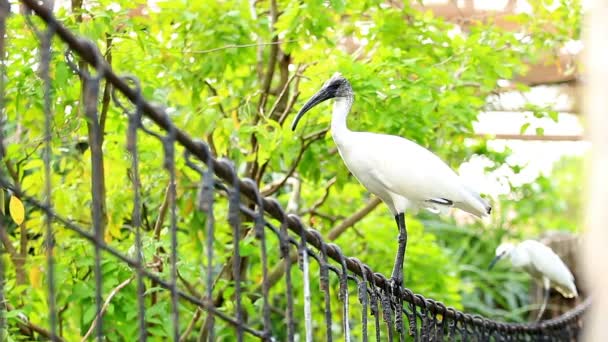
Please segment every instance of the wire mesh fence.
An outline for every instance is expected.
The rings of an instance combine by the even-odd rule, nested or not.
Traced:
[[[306,228],[298,216],[287,214],[276,200],[263,197],[252,180],[239,178],[231,160],[216,159],[205,142],[192,139],[186,132],[177,128],[163,109],[146,101],[137,77],[114,74],[92,41],[76,36],[57,20],[49,9],[38,1],[22,0],[46,25],[34,30],[40,43],[40,76],[43,82],[44,110],[44,193],[39,199],[17,187],[4,174],[0,175],[0,184],[45,216],[46,278],[48,309],[48,329],[34,326],[23,320],[23,325],[52,340],[64,340],[58,325],[56,269],[54,234],[59,230],[71,230],[94,248],[93,270],[95,277],[95,320],[84,336],[103,340],[106,327],[112,325],[103,318],[112,294],[127,286],[136,286],[137,313],[128,324],[137,325],[139,341],[146,340],[149,327],[146,316],[150,286],[169,292],[170,338],[174,340],[260,339],[265,340],[312,340],[321,335],[330,342],[338,335],[346,340],[410,340],[417,341],[446,340],[463,341],[576,340],[583,324],[582,317],[590,303],[589,299],[559,318],[534,324],[508,324],[461,312],[403,288],[394,290],[387,279],[356,258],[345,256],[337,245],[325,242],[317,230]],[[91,226],[85,226],[57,212],[53,205],[51,173],[53,102],[50,55],[65,48],[65,61],[82,81],[82,99],[86,118],[91,159]],[[130,224],[135,243],[129,251],[120,251],[104,240],[107,210],[104,201],[104,161],[98,105],[104,82],[111,83],[113,104],[123,112],[127,122],[124,141],[130,161],[131,198],[133,210]],[[162,147],[164,172],[169,180],[161,213],[168,216],[169,251],[159,248],[152,262],[145,260],[143,249],[142,194],[138,142],[140,135],[155,137]],[[176,165],[179,161],[197,176],[196,212],[204,214],[204,257],[200,271],[202,290],[194,288],[179,273],[177,190]],[[109,256],[131,267],[132,276],[117,286],[104,298],[104,274],[102,261]],[[260,286],[256,292],[243,287],[253,276],[243,272],[245,257],[240,241],[252,236],[256,239],[256,253],[261,265],[259,270]],[[283,300],[278,308],[270,296],[269,261],[278,254],[268,249],[275,245],[285,265]],[[215,256],[216,244],[215,231],[224,216],[231,231],[232,256],[224,271]],[[223,273],[230,279],[230,310],[219,310],[216,275]],[[4,56],[5,20],[9,14],[8,1],[2,1],[0,17],[0,55]],[[6,315],[10,308],[4,299],[4,286],[0,286],[0,331],[7,325]],[[192,317],[184,317],[179,308],[186,304],[194,308]],[[256,308],[244,308],[245,296],[256,299]],[[303,286],[301,298],[294,298],[293,285]],[[323,322],[312,321],[313,312],[322,311]],[[5,284],[5,265],[0,264],[0,284]],[[282,327],[272,323],[272,316],[282,316]],[[332,307],[332,297],[340,298],[340,308]],[[293,252],[297,253],[297,268],[291,268]],[[295,311],[295,301],[302,304],[303,312]],[[217,208],[227,205],[227,213],[219,213]],[[198,333],[192,330],[204,318]]]

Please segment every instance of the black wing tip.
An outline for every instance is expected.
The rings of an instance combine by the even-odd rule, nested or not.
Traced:
[[[451,206],[455,203],[453,201],[445,198],[433,198],[426,201],[441,205]]]
[[[487,206],[486,211],[486,212],[488,215],[491,214],[492,210],[492,207],[491,206]]]

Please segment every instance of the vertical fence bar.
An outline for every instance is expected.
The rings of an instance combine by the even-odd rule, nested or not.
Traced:
[[[324,297],[324,309],[326,336],[326,342],[332,342],[333,338],[331,327],[332,327],[331,306],[331,301],[329,283],[329,278],[328,261],[326,245],[323,241],[321,234],[317,230],[311,229],[310,232],[320,242],[320,251],[321,255],[320,266],[319,273],[320,271],[319,279],[320,277],[320,289],[322,290]]]
[[[142,115],[141,104],[142,99],[141,94],[141,87],[137,79],[133,77],[126,78],[134,83],[138,94],[134,112],[130,114],[126,113],[128,116],[127,149],[131,155],[131,177],[133,188],[133,200],[132,225],[135,230],[135,244],[137,265],[137,288],[138,318],[139,342],[145,341],[147,332],[145,318],[145,290],[142,270],[144,266],[143,261],[141,233],[141,184],[139,172],[139,159],[137,145],[137,137],[138,129],[141,124],[141,119]]]
[[[332,243],[328,246],[336,251],[340,258],[341,269],[340,274],[339,298],[343,303],[342,307],[343,309],[343,318],[344,340],[348,342],[350,341],[350,335],[349,312],[349,305],[348,278],[348,271],[345,260],[344,256],[338,246]]]
[[[404,310],[406,314],[408,321],[408,325],[409,335],[413,336],[416,341],[418,337],[417,324],[417,309],[414,303],[414,294],[408,289],[404,289],[402,295],[404,300],[408,301],[409,312]]]
[[[171,263],[170,274],[171,302],[171,314],[173,327],[172,332],[174,342],[179,340],[180,336],[179,325],[179,300],[177,286],[177,250],[178,246],[177,237],[177,224],[176,201],[176,186],[175,163],[175,128],[171,122],[168,122],[169,128],[166,136],[162,141],[165,153],[164,166],[169,174],[169,186],[168,190],[169,195],[170,215],[170,236],[171,242],[170,265]]]
[[[41,40],[41,54],[40,75],[44,82],[44,110],[45,114],[43,159],[44,163],[44,206],[48,208],[52,208],[51,191],[51,155],[52,123],[53,117],[52,110],[50,69],[51,49],[51,44],[55,31],[55,25],[52,23],[47,23],[47,30],[40,36]],[[45,241],[47,265],[48,302],[49,308],[49,320],[51,340],[58,341],[57,332],[57,322],[55,277],[53,249],[54,247],[54,235],[52,225],[52,217],[47,213],[45,216]]]
[[[214,172],[212,156],[206,144],[201,143],[200,146],[203,146],[207,150],[208,159],[206,162],[207,168],[203,176],[203,186],[201,190],[200,197],[199,207],[207,212],[206,228],[206,237],[205,246],[207,255],[206,284],[206,299],[208,303],[213,303],[213,260],[214,252],[213,248],[215,219],[214,214]],[[208,313],[208,341],[214,341],[214,321],[215,317],[210,310]]]
[[[367,324],[368,312],[368,294],[367,283],[366,270],[363,264],[360,260],[356,258],[352,258],[358,265],[360,269],[362,276],[361,280],[358,284],[358,288],[359,300],[362,305],[362,316],[361,320],[362,330],[362,341],[367,342],[368,340]]]
[[[388,341],[393,341],[393,330],[394,332],[393,324],[391,304],[390,295],[392,291],[390,286],[387,281],[384,289],[382,289],[380,301],[382,307],[383,313],[383,317],[387,327]]]
[[[241,287],[241,267],[240,244],[240,236],[241,232],[240,227],[241,223],[240,216],[240,197],[239,180],[231,163],[227,160],[223,160],[224,164],[231,168],[234,176],[232,184],[232,188],[229,192],[229,214],[228,218],[229,222],[232,227],[233,243],[232,270],[235,292],[235,308],[237,321],[242,322]],[[237,328],[237,342],[243,342],[243,332],[242,327],[240,324]]]
[[[262,197],[258,190],[255,182],[248,178],[243,181],[254,189],[256,194],[256,214],[254,220],[255,237],[260,241],[260,255],[262,266],[262,292],[263,308],[262,308],[264,332],[266,339],[270,339],[272,334],[271,329],[270,313],[269,294],[267,250],[266,243],[265,228],[264,209]]]
[[[281,216],[281,221],[279,238],[281,257],[284,261],[285,265],[285,280],[287,295],[287,306],[286,311],[287,321],[288,341],[294,341],[295,329],[293,313],[293,296],[291,278],[291,258],[289,254],[289,241],[288,243],[289,236],[287,232],[287,216],[278,203],[276,203],[276,207],[279,208]]]
[[[402,296],[400,295],[401,289],[401,285],[397,289],[397,293],[392,293],[392,297],[394,301],[395,309],[395,322],[396,330],[399,335],[399,341],[404,342],[405,340],[404,330],[403,311],[403,307]]]
[[[453,319],[449,319],[448,324],[448,340],[451,341],[455,341],[456,337],[456,322],[455,318]],[[456,318],[456,311],[452,308],[448,308],[447,310],[450,311]]]
[[[379,315],[380,315],[378,303],[378,294],[379,288],[375,280],[374,272],[366,266],[366,269],[371,276],[371,283],[372,287],[371,292],[371,302],[370,309],[371,313],[374,317],[375,325],[375,332],[376,342],[381,341],[381,334],[380,319]]]
[[[84,90],[83,99],[89,135],[89,143],[91,154],[91,168],[92,174],[91,185],[92,203],[91,207],[95,240],[94,253],[95,251],[95,261],[94,265],[96,286],[95,290],[96,312],[96,333],[98,342],[103,339],[103,317],[101,314],[103,302],[102,294],[103,288],[103,280],[101,266],[102,255],[99,246],[104,241],[105,219],[105,206],[104,202],[105,198],[104,172],[101,130],[97,113],[97,106],[100,84],[100,80],[103,75],[103,69],[101,69],[96,76],[92,77],[84,70],[81,70],[85,76],[81,79],[84,84]],[[91,43],[89,45],[92,52],[99,58],[96,53],[96,46]],[[98,58],[96,67],[101,67],[101,62]]]
[[[296,221],[300,228],[300,242],[298,246],[298,253],[300,257],[302,267],[303,287],[304,310],[305,332],[306,342],[313,342],[313,336],[311,304],[310,282],[309,275],[309,263],[307,245],[306,237],[307,231],[298,216],[290,215],[292,220]]]

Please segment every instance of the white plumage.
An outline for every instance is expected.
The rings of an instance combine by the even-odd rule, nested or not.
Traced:
[[[521,268],[527,271],[532,277],[545,283],[549,282],[550,286],[554,288],[566,298],[572,298],[578,296],[574,277],[568,268],[556,253],[549,247],[535,240],[525,240],[516,245],[509,243],[504,243],[497,247],[495,261],[491,265],[500,259],[508,256],[512,265],[517,268]]]
[[[434,154],[413,142],[397,136],[360,132],[349,132],[338,135],[334,134],[334,138],[341,156],[349,170],[369,191],[381,198],[395,215],[405,211],[411,207],[420,207],[438,210],[442,207],[454,206],[480,217],[488,214],[489,207],[483,199],[476,193],[467,188],[458,175]]]
[[[408,208],[422,207],[437,211],[447,207],[454,206],[480,217],[490,213],[492,207],[475,192],[468,188],[456,173],[435,154],[413,142],[397,136],[364,132],[353,132],[347,128],[346,119],[354,101],[354,94],[348,81],[337,72],[323,86],[303,107],[297,115],[292,126],[294,130],[303,114],[319,103],[329,99],[334,99],[331,127],[332,136],[347,167],[356,178],[371,192],[384,201],[395,217],[399,230],[399,248],[392,275],[392,280],[399,284],[402,280],[402,266],[407,234],[403,215]]]

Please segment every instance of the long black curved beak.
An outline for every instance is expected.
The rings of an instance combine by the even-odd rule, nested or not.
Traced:
[[[299,121],[304,114],[312,108],[318,104],[335,97],[336,93],[335,89],[331,89],[330,87],[324,87],[319,90],[316,94],[312,96],[300,110],[296,116],[293,122],[291,127],[293,132],[296,127]]]
[[[503,257],[504,257],[505,253],[501,253],[503,254],[496,255],[494,259],[491,262],[488,267],[488,270],[491,270],[499,260]]]

